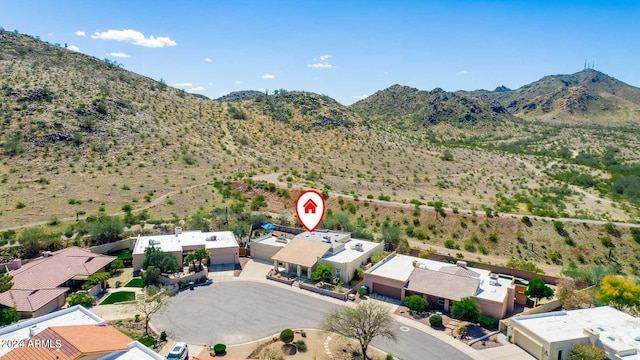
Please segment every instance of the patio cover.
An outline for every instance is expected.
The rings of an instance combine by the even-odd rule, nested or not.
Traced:
[[[316,263],[318,259],[322,257],[330,248],[331,244],[323,242],[294,238],[284,247],[275,254],[271,259],[281,262],[298,265],[309,268],[313,267]]]

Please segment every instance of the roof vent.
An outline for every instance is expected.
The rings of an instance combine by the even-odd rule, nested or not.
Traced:
[[[288,240],[287,239],[278,237],[278,238],[275,239],[275,242],[287,244],[288,242]]]
[[[467,267],[467,263],[466,261],[462,261],[460,260],[456,262],[456,265],[460,267],[465,268]]]
[[[39,328],[38,325],[34,325],[29,328],[29,336],[32,337],[36,335],[38,331]]]

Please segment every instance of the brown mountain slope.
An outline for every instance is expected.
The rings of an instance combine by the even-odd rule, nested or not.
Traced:
[[[598,71],[591,69],[587,69],[570,75],[556,75],[544,77],[540,80],[511,91],[474,91],[467,94],[486,100],[496,100],[503,104],[511,113],[525,118],[534,119],[565,121],[614,122],[640,122],[640,88],[636,88]]]
[[[394,85],[386,89],[379,91],[363,100],[357,102],[351,106],[365,119],[386,121],[403,122],[410,124],[426,126],[446,123],[454,126],[481,125],[500,123],[505,120],[511,120],[512,116],[508,113],[502,105],[495,101],[487,101],[483,99],[475,98],[461,92],[447,92],[438,88],[428,92],[405,86]]]

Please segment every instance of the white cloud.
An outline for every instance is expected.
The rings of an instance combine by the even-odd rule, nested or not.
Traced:
[[[259,88],[258,91],[263,92],[265,92],[265,88]]]
[[[178,43],[168,37],[160,37],[149,36],[148,38],[142,33],[131,29],[119,30],[111,30],[111,29],[105,32],[97,32],[91,36],[94,39],[112,40],[129,43],[136,45],[147,47],[157,47],[174,46]]]
[[[275,75],[270,74],[266,74],[261,77],[264,79],[274,79],[276,78]]]
[[[106,54],[109,56],[123,58],[130,58],[131,56],[123,52],[115,52],[111,53]]]
[[[351,96],[351,98],[359,100],[362,100],[368,97],[370,95],[358,95],[356,96]]]
[[[204,61],[207,62],[212,62],[212,59],[210,58],[205,58]]]
[[[68,45],[67,48],[69,50],[76,52],[80,52],[80,49],[76,46],[72,45]]]
[[[183,83],[176,83],[171,86],[175,87],[193,87],[193,83],[187,82]]]
[[[318,58],[322,61],[325,61],[329,59],[332,56],[327,54],[325,55],[320,56],[320,58]]]
[[[186,91],[190,92],[201,91],[205,90],[205,88],[201,86],[197,86],[199,87],[193,87],[186,90]]]
[[[86,33],[84,31],[79,30],[75,32],[75,35],[80,36],[84,36],[82,37],[86,36]]]
[[[460,75],[464,75],[469,74],[469,71],[465,70],[461,70],[463,71],[459,71],[455,74]]]
[[[320,63],[308,64],[307,67],[315,68],[319,68],[324,69],[333,68],[334,66],[325,61],[325,62]]]
[[[240,81],[235,81],[234,83],[238,85],[243,83]]]

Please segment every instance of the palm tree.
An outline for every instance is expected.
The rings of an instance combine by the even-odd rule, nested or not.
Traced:
[[[202,271],[202,261],[205,259],[209,260],[210,256],[209,252],[205,249],[203,248],[199,248],[201,249],[196,249],[193,255],[195,259],[195,260],[199,261],[198,271]]]
[[[184,263],[185,262],[188,264],[193,263],[194,269],[195,271],[196,267],[196,261],[198,260],[195,255],[195,253],[190,253],[192,254],[188,254],[184,259]]]

